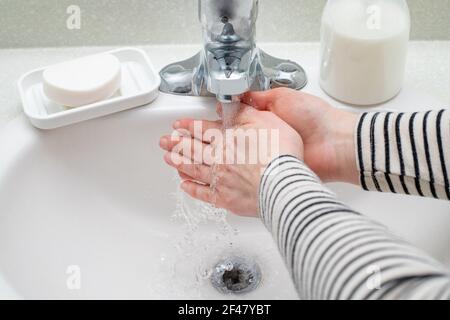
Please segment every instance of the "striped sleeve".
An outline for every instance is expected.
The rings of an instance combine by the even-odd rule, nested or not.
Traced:
[[[450,274],[438,263],[419,250],[391,234],[385,227],[361,215],[337,200],[334,194],[325,187],[318,178],[302,161],[290,156],[283,156],[273,161],[266,169],[261,179],[259,203],[260,207],[260,215],[266,226],[273,235],[293,279],[300,297],[306,299],[450,299]]]
[[[361,116],[356,131],[357,159],[361,185],[365,190],[407,194],[446,200],[450,200],[450,112],[442,110],[419,113],[366,113]]]

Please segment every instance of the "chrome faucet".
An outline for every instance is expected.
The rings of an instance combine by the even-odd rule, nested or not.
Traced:
[[[279,87],[286,87],[298,90],[302,89],[307,83],[306,74],[302,67],[292,61],[275,58],[269,55],[255,45],[255,28],[258,11],[258,0],[199,0],[199,17],[203,31],[203,49],[192,58],[166,66],[160,73],[162,83],[160,88],[162,92],[182,95],[201,96],[215,95],[220,102],[234,102],[244,93],[248,91],[261,91]]]

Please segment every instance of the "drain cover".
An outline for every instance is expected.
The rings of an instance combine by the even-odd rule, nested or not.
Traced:
[[[226,294],[241,294],[250,292],[256,289],[260,283],[261,279],[261,271],[258,265],[252,259],[239,257],[230,257],[220,261],[214,268],[211,278],[211,282],[214,288],[215,288],[220,292]]]

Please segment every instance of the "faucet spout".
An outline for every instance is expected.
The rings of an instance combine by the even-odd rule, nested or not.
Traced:
[[[187,60],[172,64],[164,68],[160,73],[162,81],[160,91],[168,93],[199,96],[200,95],[215,95],[219,101],[227,102],[250,90],[259,91],[282,86],[299,90],[306,85],[307,79],[304,70],[297,64],[288,60],[277,59],[267,54],[256,46],[255,41],[258,0],[199,0],[199,16],[202,24],[204,45],[202,50],[195,56]]]
[[[216,97],[218,101],[222,104],[240,103],[241,101],[241,96],[239,95],[217,95]]]

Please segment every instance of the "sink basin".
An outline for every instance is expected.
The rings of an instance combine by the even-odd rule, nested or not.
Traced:
[[[228,215],[228,232],[224,232],[222,223],[204,221],[191,228],[192,219],[173,218],[182,203],[195,220],[198,215],[199,206],[178,192],[174,172],[163,163],[158,138],[167,131],[173,121],[181,117],[197,117],[214,119],[214,101],[206,98],[191,98],[162,95],[155,103],[149,106],[68,127],[50,131],[42,131],[32,128],[23,117],[15,120],[1,133],[0,141],[0,270],[5,283],[1,289],[4,298],[13,295],[21,298],[118,299],[211,299],[222,298],[277,299],[294,299],[298,297],[271,236],[259,220]],[[395,231],[444,262],[449,261],[450,221],[450,206],[447,202],[363,192],[354,187],[337,184],[331,186],[342,199],[357,209],[388,225]],[[262,281],[256,290],[245,295],[224,295],[212,287],[206,272],[226,255],[239,255],[253,258],[261,267]],[[74,276],[78,277],[78,286],[71,285]]]
[[[222,229],[224,223],[204,222],[189,236],[186,219],[174,219],[179,203],[175,173],[164,164],[158,144],[160,135],[168,133],[171,123],[180,117],[204,117],[215,118],[215,101],[205,98],[188,98],[163,95],[150,106],[51,131],[42,131],[32,128],[24,118],[15,119],[2,133],[0,140],[0,269],[4,280],[15,295],[23,298],[116,299],[165,299],[265,298],[296,299],[297,295],[271,236],[259,220],[231,216],[227,218],[230,230],[227,235]],[[210,281],[201,275],[226,255],[239,255],[252,258],[260,265],[263,279],[258,289],[243,296],[224,296],[211,286]],[[185,210],[197,210],[197,205],[187,198],[184,202]],[[79,286],[70,286],[74,276],[80,277]],[[6,296],[6,288],[0,290]]]
[[[182,117],[216,118],[213,100],[206,98],[178,97],[161,94],[159,98],[151,105],[52,131],[42,131],[33,128],[24,117],[17,118],[0,132],[0,298],[73,299],[223,299],[298,299],[297,294],[271,236],[259,220],[228,215],[226,224],[216,213],[216,221],[205,221],[202,207],[177,191],[177,180],[173,171],[163,163],[158,143],[160,136],[168,131],[172,122]],[[331,188],[349,205],[387,225],[396,233],[410,241],[445,264],[450,265],[450,203],[414,197],[363,192],[358,187],[332,183]],[[244,295],[224,295],[212,287],[208,272],[220,259],[231,256],[243,256],[256,262],[261,270],[262,280],[257,289]],[[425,106],[442,106],[413,88],[405,88],[400,95],[385,105],[376,107],[392,110],[421,110]],[[316,54],[302,62],[311,78],[307,91],[329,100],[318,87]],[[167,57],[159,66],[166,64],[172,57]],[[332,104],[345,107],[336,102]]]

